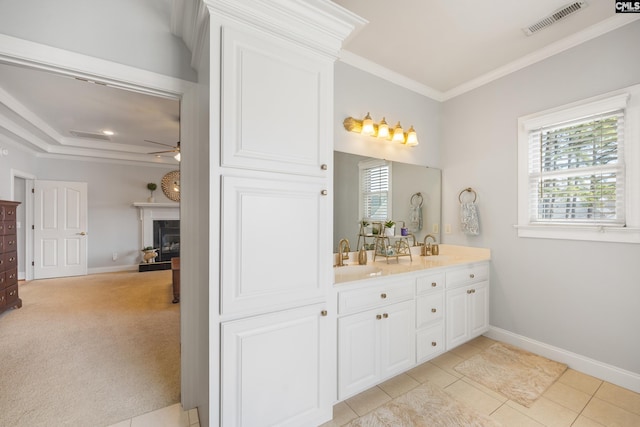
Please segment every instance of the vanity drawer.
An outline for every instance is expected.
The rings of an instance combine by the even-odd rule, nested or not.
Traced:
[[[416,294],[419,295],[438,290],[444,289],[445,283],[445,273],[440,273],[419,277],[417,278],[416,285]]]
[[[404,281],[382,285],[376,285],[372,287],[366,288],[342,291],[338,292],[338,308],[339,314],[345,314],[382,306],[401,301],[412,299],[414,295],[414,281]]]
[[[442,320],[444,311],[444,293],[439,293],[435,294],[418,296],[416,300],[416,327],[419,329],[428,325],[436,321]]]
[[[5,292],[6,304],[6,305],[10,305],[17,301],[18,299],[18,285],[16,284],[6,288]]]
[[[429,328],[424,329],[416,333],[416,340],[417,362],[421,363],[432,358],[436,355],[443,352],[445,349],[444,334],[444,323],[440,323]]]
[[[480,264],[475,264],[469,265],[450,271],[446,273],[446,288],[453,288],[476,282],[487,280],[489,276],[489,267],[488,263],[482,263]]]

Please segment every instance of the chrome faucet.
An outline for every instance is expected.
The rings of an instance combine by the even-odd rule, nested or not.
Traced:
[[[431,242],[427,242],[428,237],[429,238],[433,239],[434,244],[436,240],[434,236],[430,234],[428,234],[424,237],[422,251],[421,255],[424,256],[430,256],[432,255],[432,251]]]
[[[349,258],[350,247],[348,239],[344,238],[339,241],[337,259],[336,267],[344,266],[346,265],[343,261],[344,259],[348,260]]]

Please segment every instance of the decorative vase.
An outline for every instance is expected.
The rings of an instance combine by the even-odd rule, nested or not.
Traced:
[[[157,251],[156,249],[152,249],[150,250],[142,250],[143,254],[143,261],[146,263],[151,263],[155,262],[155,258],[158,256]]]
[[[393,237],[395,234],[395,227],[386,227],[385,230],[385,236],[389,237]]]
[[[153,196],[149,196],[147,199],[148,203],[154,203],[155,200]]]

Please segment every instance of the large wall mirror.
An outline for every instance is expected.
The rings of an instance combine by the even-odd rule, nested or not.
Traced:
[[[413,233],[418,242],[422,242],[427,234],[432,234],[440,243],[441,219],[441,170],[434,168],[397,162],[392,162],[391,175],[391,204],[392,208],[391,219],[397,222],[404,221],[408,225],[412,212],[412,196],[418,192],[422,197],[422,229]],[[334,151],[334,222],[333,251],[337,252],[338,242],[343,238],[348,238],[352,252],[356,250],[361,219],[360,214],[359,163],[371,159],[364,156]]]

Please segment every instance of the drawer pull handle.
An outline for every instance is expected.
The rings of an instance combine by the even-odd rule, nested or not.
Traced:
[[[467,294],[471,294],[472,292],[472,290],[470,289],[466,291]]]
[[[383,317],[379,314],[377,316],[376,314],[376,319],[379,320]]]
[[[14,296],[16,293],[15,289],[13,292],[12,290],[9,294],[10,297]]]
[[[321,195],[326,196],[328,193],[328,191],[326,190],[322,190],[321,193]]]
[[[9,262],[11,262],[15,261],[15,257],[10,257],[9,260]]]
[[[322,315],[320,316],[327,316],[328,313],[327,310],[322,310],[320,314]]]
[[[437,309],[436,308],[432,308],[431,311],[432,313],[436,313],[437,311]]]
[[[470,278],[472,279],[476,276],[474,274],[470,274]]]
[[[383,319],[384,317],[385,319],[389,317],[388,313],[384,313],[383,315]]]
[[[437,283],[436,282],[432,282],[431,285],[432,287],[436,287],[437,285]]]
[[[438,345],[437,344],[434,340],[432,343],[431,341],[431,345],[434,347]]]
[[[322,164],[321,166],[321,170],[326,170],[328,169],[328,165],[326,164]]]
[[[386,299],[387,298],[387,294],[386,293],[383,293],[379,296],[383,299]]]

